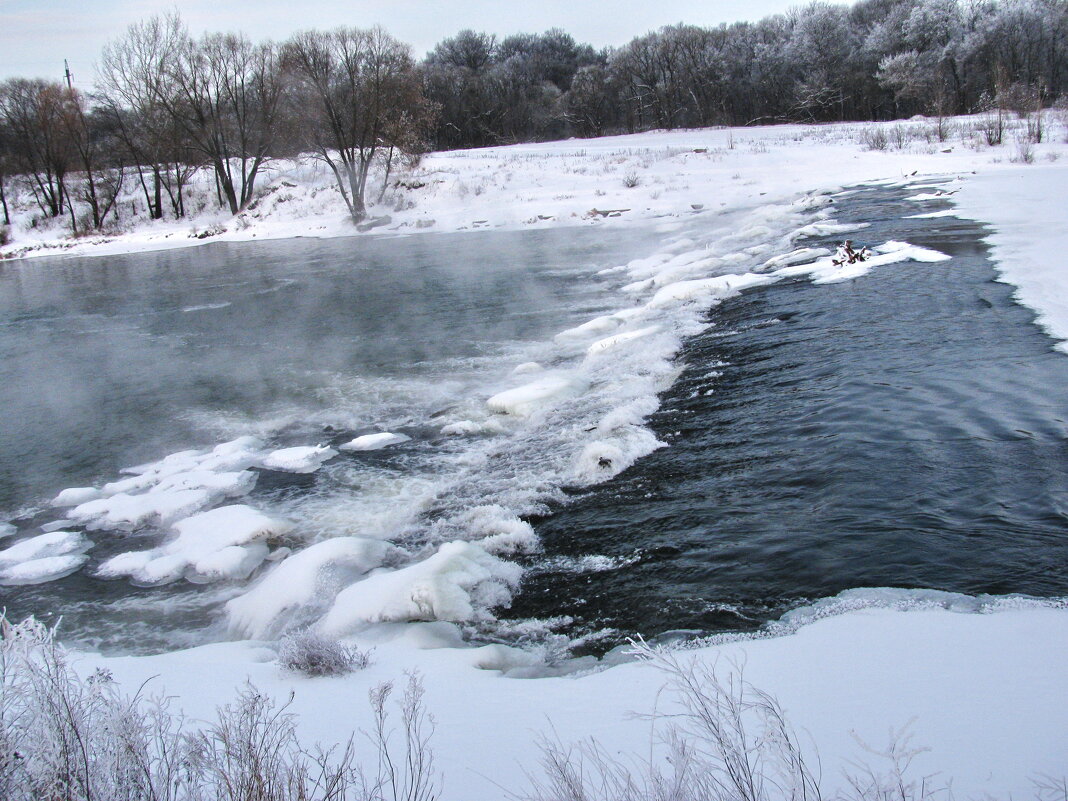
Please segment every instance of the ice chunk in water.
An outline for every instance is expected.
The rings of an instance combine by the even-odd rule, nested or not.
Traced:
[[[262,460],[261,465],[269,469],[287,472],[304,473],[310,473],[316,471],[327,461],[337,455],[337,451],[326,446],[300,446],[281,449],[270,452]]]
[[[215,497],[211,491],[200,489],[189,489],[133,495],[122,493],[90,501],[77,506],[68,513],[70,518],[84,524],[90,529],[109,528],[135,528],[151,523],[165,525],[192,514],[209,505]]]
[[[382,433],[363,435],[355,438],[347,443],[340,445],[339,449],[345,451],[368,451],[381,449],[393,445],[409,441],[410,437],[400,434],[384,432]]]
[[[0,522],[0,539],[2,539],[13,535],[17,532],[17,528],[12,524],[5,522]]]
[[[26,585],[44,583],[68,576],[81,568],[88,561],[88,556],[72,554],[63,556],[50,556],[0,568],[0,585]]]
[[[66,576],[76,571],[88,560],[83,553],[93,547],[93,543],[78,532],[54,531],[23,540],[5,549],[0,552],[0,584],[10,585],[42,583]]]
[[[557,375],[550,375],[516,388],[499,393],[486,401],[488,407],[493,411],[520,417],[527,416],[538,408],[556,400],[575,396],[584,389],[584,383],[573,377]]]
[[[65,507],[77,506],[92,500],[102,497],[103,493],[98,489],[93,487],[78,487],[65,489],[58,494],[51,502],[52,506],[60,508]]]
[[[263,541],[270,537],[284,534],[292,528],[290,523],[266,515],[245,505],[229,505],[194,515],[175,524],[176,538],[156,548],[145,551],[123,553],[109,559],[99,568],[99,575],[106,577],[130,576],[136,582],[148,584],[168,583],[185,576],[192,581],[211,581],[229,578],[246,578],[266,557],[269,551]]]

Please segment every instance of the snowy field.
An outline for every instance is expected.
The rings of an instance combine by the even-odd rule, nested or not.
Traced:
[[[574,358],[571,370],[545,370],[536,364],[518,364],[512,384],[487,398],[481,415],[443,421],[449,435],[464,436],[497,425],[535,425],[546,409],[604,384],[605,359],[642,365],[642,381],[606,401],[600,420],[566,467],[570,483],[596,483],[662,445],[640,424],[672,377],[671,362],[682,338],[697,330],[700,312],[723,298],[791,276],[809,276],[816,284],[845,280],[907,260],[935,263],[945,256],[902,242],[872,243],[876,256],[863,264],[838,268],[825,251],[803,247],[805,233],[850,234],[833,219],[833,194],[862,183],[910,187],[918,214],[957,215],[986,223],[998,270],[1062,350],[1068,350],[1068,158],[1067,131],[1051,121],[1048,140],[1025,151],[1009,134],[1001,147],[978,146],[966,133],[945,142],[929,141],[930,120],[883,125],[900,146],[879,152],[863,146],[863,125],[795,126],[662,133],[430,154],[370,213],[391,218],[375,235],[427,235],[443,231],[571,225],[601,226],[605,234],[638,221],[655,221],[669,244],[617,268],[627,306],[556,335],[555,345]],[[537,547],[517,508],[486,507],[454,525],[470,532],[397,569],[385,542],[348,536],[325,540],[292,555],[271,552],[267,542],[288,523],[240,503],[253,465],[294,472],[315,471],[336,452],[314,445],[272,450],[253,440],[240,440],[142,465],[100,487],[71,488],[55,500],[58,529],[0,551],[0,579],[10,584],[55,579],[84,565],[86,541],[59,526],[65,519],[96,529],[153,521],[174,527],[175,538],[161,547],[120,554],[104,564],[102,573],[143,583],[244,579],[268,560],[279,562],[226,607],[236,636],[254,638],[151,657],[81,656],[82,668],[106,667],[132,692],[143,684],[175,696],[191,718],[207,719],[247,681],[283,700],[292,690],[304,740],[333,743],[370,724],[365,693],[374,685],[419,670],[437,726],[434,746],[447,800],[490,801],[524,789],[524,770],[536,772],[538,736],[554,733],[565,743],[593,736],[612,754],[648,754],[653,726],[635,715],[672,711],[661,671],[616,652],[599,665],[587,658],[549,669],[533,653],[503,646],[467,647],[457,624],[507,599],[521,577],[507,556]],[[952,787],[954,798],[1034,797],[1034,779],[1068,773],[1068,690],[1062,676],[1068,653],[1068,609],[1064,602],[969,597],[922,591],[855,590],[793,613],[762,637],[705,644],[684,654],[724,673],[740,671],[746,680],[777,697],[805,745],[819,748],[825,791],[843,788],[843,771],[858,763],[884,771],[888,732],[908,730],[917,752],[910,777]],[[352,235],[328,176],[313,164],[277,165],[257,207],[232,220],[204,213],[192,222],[162,222],[104,239],[58,240],[58,233],[19,227],[5,256],[96,255],[200,244],[196,232],[221,231],[205,241]],[[320,630],[375,649],[370,666],[342,679],[306,679],[280,671],[271,638],[287,615],[321,590],[316,577],[327,567],[344,570],[350,580],[316,620]],[[703,244],[669,236],[683,222],[722,211],[742,226]],[[351,451],[396,447],[404,437],[385,430],[344,444]],[[211,534],[221,526],[229,533],[224,542]]]

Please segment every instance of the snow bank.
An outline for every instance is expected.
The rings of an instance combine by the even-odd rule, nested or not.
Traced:
[[[955,797],[1031,797],[1035,775],[1061,776],[1068,740],[1062,717],[1068,698],[1062,667],[1068,656],[1068,613],[1063,604],[1020,600],[965,609],[966,603],[904,607],[910,591],[866,590],[871,605],[810,618],[787,635],[718,643],[678,656],[715,669],[720,678],[742,678],[777,698],[812,764],[819,763],[824,798],[848,790],[843,774],[865,764],[881,770],[887,765],[859,746],[856,737],[882,750],[888,731],[908,726],[916,752],[909,776],[939,786],[952,780]],[[376,648],[370,667],[338,681],[307,680],[282,671],[261,645],[225,643],[151,657],[83,657],[79,665],[86,675],[104,666],[129,693],[151,679],[150,689],[180,698],[179,705],[191,719],[208,719],[248,681],[281,702],[295,692],[292,706],[305,741],[331,745],[370,723],[366,691],[382,681],[395,681],[414,668],[420,672],[438,733],[432,740],[436,763],[445,775],[443,801],[499,801],[504,786],[519,795],[524,789],[523,769],[537,771],[539,737],[547,735],[566,744],[593,737],[608,753],[625,760],[650,754],[652,731],[648,714],[664,716],[678,711],[663,674],[650,664],[630,662],[607,669],[533,681],[502,680],[500,675],[523,676],[536,667],[529,655],[494,646],[465,649],[454,626],[440,623],[376,629],[356,643]],[[890,609],[873,600],[885,593]]]
[[[1000,280],[1016,286],[1015,298],[1023,305],[1035,311],[1037,324],[1058,342],[1057,349],[1068,354],[1068,272],[1064,268],[1065,255],[1068,251],[1068,165],[1046,164],[1007,167],[976,176],[963,183],[958,194],[954,196],[955,212],[961,216],[991,224],[993,231],[985,238],[992,248],[992,255]]]

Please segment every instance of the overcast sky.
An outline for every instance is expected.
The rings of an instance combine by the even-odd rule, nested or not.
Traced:
[[[623,44],[635,36],[664,25],[680,22],[702,25],[756,19],[802,4],[797,0],[514,0],[253,0],[0,0],[0,79],[14,76],[61,78],[64,58],[69,58],[77,86],[88,88],[93,83],[94,65],[103,44],[121,34],[128,25],[152,14],[177,8],[193,32],[242,30],[254,39],[270,38],[281,39],[300,29],[345,26],[370,27],[378,23],[395,36],[413,46],[419,58],[437,42],[465,28],[505,35],[517,32],[540,32],[560,26],[580,41],[599,46]]]

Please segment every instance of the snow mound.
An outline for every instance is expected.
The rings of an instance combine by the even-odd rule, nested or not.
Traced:
[[[337,456],[337,451],[324,445],[317,446],[300,446],[274,450],[262,458],[261,465],[268,469],[286,472],[303,473],[315,472],[327,461]]]
[[[399,570],[374,574],[341,591],[330,611],[320,623],[321,631],[331,636],[346,636],[373,623],[440,620],[458,622],[491,618],[489,608],[508,604],[521,578],[522,568],[515,564],[503,561],[477,545],[469,542],[456,541],[443,544],[431,557]]]
[[[246,593],[229,601],[226,608],[231,630],[246,637],[261,639],[277,635],[294,623],[293,616],[324,611],[340,587],[382,564],[391,547],[384,542],[354,537],[337,537],[313,545],[286,558],[262,578]]]
[[[175,524],[176,538],[158,547],[145,551],[122,553],[104,562],[99,569],[99,576],[109,578],[128,576],[137,583],[153,585],[173,582],[183,577],[196,583],[226,579],[244,579],[268,556],[269,549],[263,540],[289,532],[292,524],[268,516],[245,505],[229,505],[191,516]]]
[[[339,446],[339,450],[346,451],[369,451],[381,449],[389,446],[409,441],[411,438],[405,435],[387,432],[372,434],[359,436],[348,442]]]

